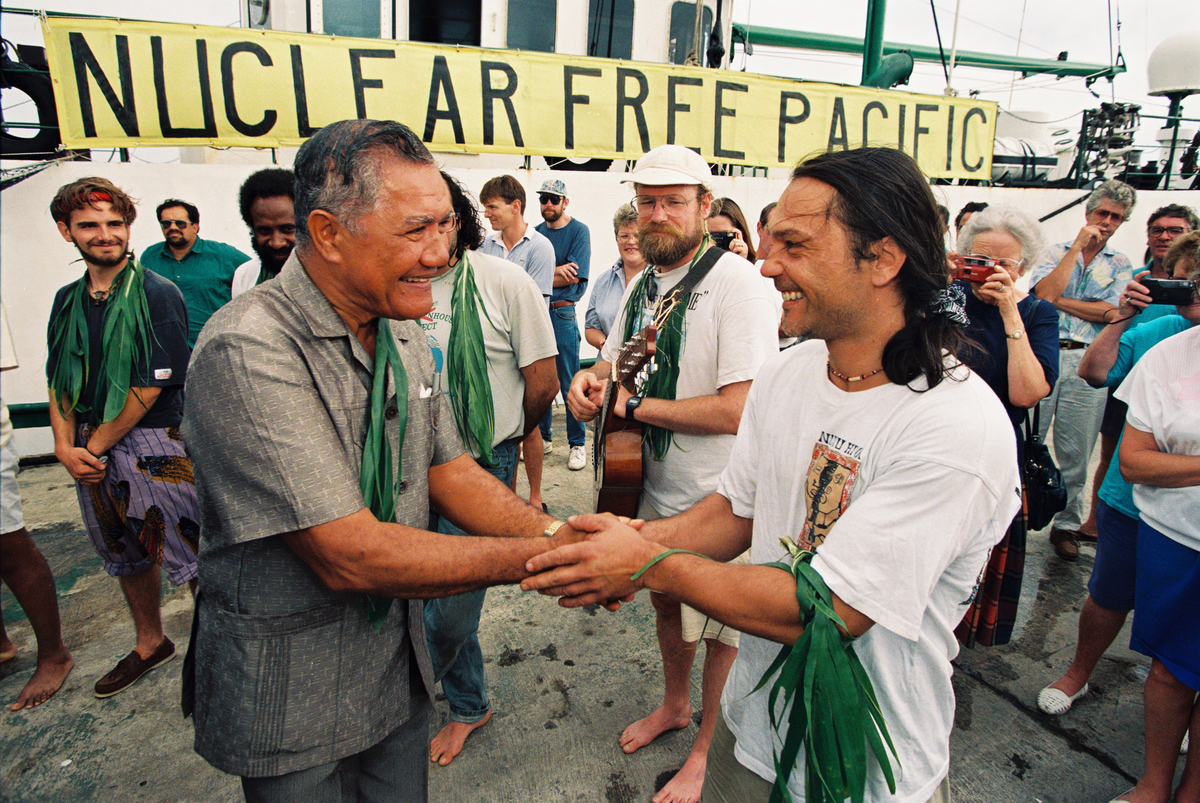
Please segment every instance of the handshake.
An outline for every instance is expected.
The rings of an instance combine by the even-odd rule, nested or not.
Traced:
[[[536,556],[526,562],[525,569],[532,575],[521,582],[522,591],[535,591],[548,596],[557,596],[562,607],[580,607],[600,603],[610,610],[618,610],[622,602],[629,602],[640,588],[644,588],[643,571],[668,552],[667,548],[645,538],[640,531],[646,522],[605,513],[576,515],[569,518],[568,525],[573,531],[564,544]],[[553,540],[559,542],[557,533]]]

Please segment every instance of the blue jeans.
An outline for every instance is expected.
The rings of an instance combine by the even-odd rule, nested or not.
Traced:
[[[560,388],[564,401],[572,379],[579,370],[579,358],[580,336],[576,316],[575,305],[549,309],[558,351],[555,361]],[[585,442],[585,427],[575,419],[569,408],[564,405],[568,442],[570,446],[583,446]],[[552,440],[551,428],[553,411],[551,407],[539,425],[543,440]]]
[[[436,680],[440,680],[449,705],[451,720],[469,724],[480,721],[490,710],[482,653],[477,635],[486,588],[426,601],[424,611],[427,642]],[[496,465],[485,469],[508,487],[516,470],[519,439],[513,438],[500,444],[492,450]],[[444,517],[433,512],[430,527],[440,533],[455,535],[469,535]]]

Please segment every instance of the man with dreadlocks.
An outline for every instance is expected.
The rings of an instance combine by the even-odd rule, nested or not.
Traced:
[[[679,514],[712,493],[730,454],[745,400],[759,366],[778,350],[778,312],[767,287],[745,259],[712,246],[705,227],[713,197],[706,186],[712,177],[704,158],[680,145],[663,145],[643,155],[630,175],[639,222],[639,248],[651,266],[626,288],[619,313],[595,367],[578,372],[572,383],[567,402],[580,422],[595,418],[611,366],[624,342],[647,324],[661,300],[677,292],[679,299],[657,336],[656,369],[633,396],[621,388],[614,414],[641,422],[647,433],[643,442],[644,489],[638,517],[649,520]],[[699,641],[705,640],[701,724],[693,747],[682,769],[654,798],[654,803],[697,803],[701,794],[708,748],[719,714],[719,696],[737,652],[738,633],[666,596],[653,593],[665,685],[664,702],[648,716],[627,726],[619,741],[624,751],[631,754],[667,731],[685,728],[691,722],[690,671]]]
[[[136,648],[94,686],[96,697],[113,696],[174,657],[174,645],[163,633],[159,605],[161,564],[172,583],[196,586],[199,518],[193,472],[179,430],[183,405],[182,388],[189,359],[187,311],[180,291],[171,281],[144,269],[128,250],[130,227],[136,216],[134,200],[106,179],[89,176],[60,188],[49,210],[63,238],[77,248],[87,269],[83,276],[58,291],[51,311],[47,371],[56,457],[76,481],[81,511],[91,540],[110,575],[118,577],[136,627]]]
[[[448,234],[450,258],[432,279],[433,309],[420,319],[433,354],[437,376],[450,399],[460,439],[477,463],[507,486],[513,482],[521,440],[536,428],[559,390],[555,364],[556,342],[544,299],[535,281],[520,266],[500,257],[476,252],[485,235],[473,200],[459,181],[442,172],[459,225]],[[430,760],[446,767],[462,751],[466,738],[492,718],[482,654],[477,635],[486,589],[479,589],[427,601],[424,608],[426,632],[435,678],[440,680],[450,711],[450,720],[430,742]],[[468,535],[435,509],[436,531],[452,535]]]
[[[989,386],[955,359],[966,320],[960,302],[948,288],[941,223],[930,188],[912,158],[894,149],[869,148],[823,154],[798,165],[770,220],[774,248],[762,268],[784,297],[784,333],[808,339],[764,364],[750,391],[733,450],[716,492],[681,515],[632,530],[610,517],[574,516],[571,526],[595,531],[586,541],[533,558],[526,568],[546,571],[521,585],[568,597],[566,606],[626,597],[642,586],[671,596],[745,632],[725,689],[705,783],[705,801],[763,803],[785,799],[815,803],[851,799],[876,803],[949,801],[949,738],[955,715],[950,662],[959,650],[953,631],[967,608],[990,550],[1003,536],[1021,503],[1013,426]],[[755,566],[719,564],[748,548]]]

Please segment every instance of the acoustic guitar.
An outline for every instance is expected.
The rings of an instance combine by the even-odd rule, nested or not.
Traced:
[[[593,443],[594,489],[594,508],[597,513],[610,512],[618,516],[635,517],[643,486],[642,457],[642,427],[640,423],[613,415],[618,396],[617,389],[622,386],[634,394],[648,372],[653,370],[656,334],[678,301],[674,298],[666,298],[656,310],[651,323],[623,344],[612,366],[597,420]]]

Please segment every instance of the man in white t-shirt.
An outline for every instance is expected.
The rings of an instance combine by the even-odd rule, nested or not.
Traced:
[[[419,320],[432,350],[437,379],[452,401],[458,433],[473,459],[507,486],[513,482],[520,440],[535,429],[559,390],[555,366],[556,342],[544,299],[537,285],[521,268],[507,260],[475,252],[485,236],[472,199],[457,181],[443,172],[458,221],[457,230],[450,233],[449,261],[432,280],[433,309]],[[435,678],[440,681],[450,709],[450,720],[430,742],[430,760],[446,767],[462,750],[467,736],[490,720],[491,710],[477,632],[486,590],[480,589],[424,602],[425,630]],[[436,531],[454,535],[468,535],[435,509]],[[486,376],[470,377],[466,366],[485,363]],[[479,414],[490,409],[491,422]]]
[[[784,295],[784,327],[789,335],[811,338],[763,365],[747,400],[735,447],[716,493],[675,518],[645,524],[640,535],[610,517],[579,516],[574,526],[595,531],[586,542],[532,559],[526,568],[545,572],[522,585],[565,596],[565,606],[625,598],[642,586],[674,597],[746,633],[724,692],[705,783],[705,801],[756,803],[769,798],[788,714],[780,702],[780,733],[772,729],[768,709],[771,684],[753,691],[783,645],[790,645],[804,632],[794,575],[771,566],[722,564],[749,547],[754,565],[788,558],[779,538],[786,536],[816,553],[810,564],[824,582],[876,694],[896,752],[894,795],[871,750],[867,748],[865,800],[916,803],[948,799],[949,737],[954,711],[950,661],[959,649],[952,631],[969,605],[992,546],[1002,538],[1021,501],[1013,427],[990,389],[951,356],[961,343],[960,310],[947,293],[940,219],[925,179],[909,156],[888,148],[825,153],[798,166],[771,219],[775,247],[763,268]],[[792,800],[803,802],[806,770],[802,752],[787,781]],[[667,551],[686,547],[718,560]]]
[[[617,398],[615,415],[636,420],[650,431],[643,444],[644,489],[638,516],[647,520],[679,514],[714,491],[732,447],[745,399],[759,366],[777,351],[777,313],[768,288],[745,259],[719,250],[720,256],[705,276],[697,282],[657,336],[656,370],[633,397],[622,387]],[[706,186],[711,174],[703,158],[681,145],[664,145],[644,155],[628,178],[637,192],[634,202],[639,218],[639,246],[650,267],[627,287],[618,313],[596,366],[577,373],[568,395],[568,405],[580,422],[594,418],[612,364],[625,340],[648,323],[658,301],[682,283],[710,248],[705,228],[712,198]],[[699,800],[709,744],[719,716],[719,695],[736,654],[739,633],[668,597],[653,595],[665,683],[664,701],[653,713],[627,727],[619,740],[624,751],[631,754],[667,731],[686,727],[691,720],[690,673],[699,640],[705,641],[701,724],[692,749],[683,767],[652,800],[656,803]],[[672,366],[677,366],[674,381],[665,381]],[[671,329],[680,333],[672,346]]]

